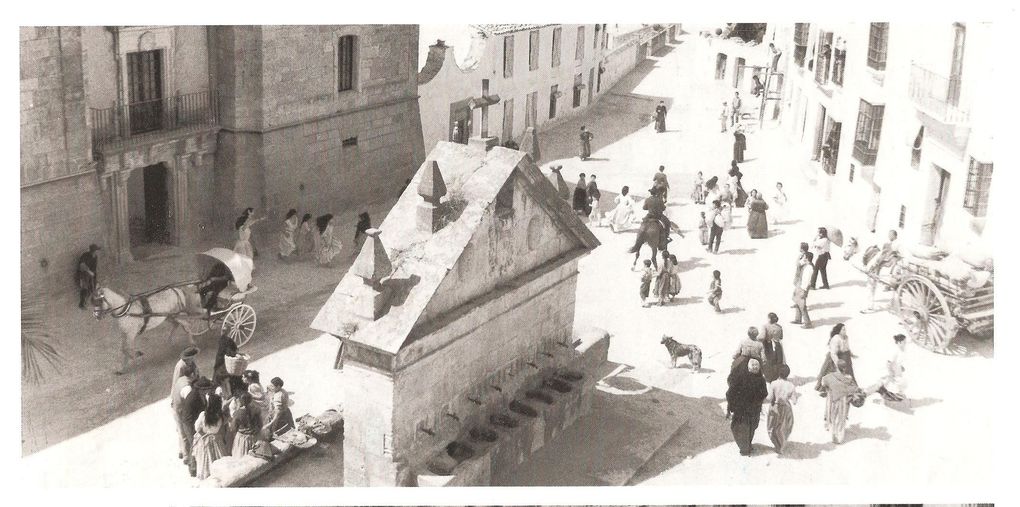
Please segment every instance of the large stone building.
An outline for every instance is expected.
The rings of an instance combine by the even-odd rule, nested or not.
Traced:
[[[22,279],[48,291],[68,288],[75,256],[92,243],[104,245],[107,260],[122,263],[164,245],[188,245],[215,238],[229,245],[233,219],[248,205],[277,219],[291,207],[321,215],[394,194],[424,158],[417,101],[417,27],[413,25],[344,25],[336,26],[168,26],[23,28],[21,32],[22,188]]]
[[[806,158],[812,159],[824,192],[841,214],[843,224],[852,231],[898,230],[906,241],[946,247],[967,244],[989,247],[987,215],[992,187],[992,146],[997,97],[986,87],[994,78],[991,23],[900,24],[896,23],[799,23],[771,27],[768,39],[784,50],[779,69],[786,76],[783,122]]]
[[[503,485],[514,468],[591,408],[597,368],[605,362],[609,339],[603,331],[574,329],[574,306],[579,260],[599,244],[526,153],[476,142],[465,145],[440,141],[380,226],[381,232],[372,231],[357,259],[313,322],[313,328],[343,339],[344,401],[343,475],[346,486],[458,485]]]
[[[618,25],[595,24],[583,25],[494,24],[464,26],[470,36],[448,31],[446,36],[459,41],[469,40],[469,47],[461,60],[455,57],[454,47],[443,41],[437,41],[429,47],[427,59],[419,74],[420,101],[425,145],[429,150],[440,141],[465,142],[475,136],[498,138],[501,144],[510,139],[523,147],[528,142],[522,137],[529,126],[539,131],[576,116],[588,108],[621,77],[652,52],[662,47],[675,30],[673,25],[625,27],[626,33],[616,33]],[[483,133],[481,105],[487,97],[489,123],[487,131]]]

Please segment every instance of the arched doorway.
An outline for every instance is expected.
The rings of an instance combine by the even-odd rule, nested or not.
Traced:
[[[132,171],[128,181],[128,212],[130,245],[135,258],[143,258],[172,243],[173,229],[171,221],[171,190],[170,172],[163,162]]]

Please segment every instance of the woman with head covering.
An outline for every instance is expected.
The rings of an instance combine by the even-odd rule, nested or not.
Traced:
[[[334,218],[332,214],[326,214],[318,218],[316,223],[319,234],[319,246],[317,258],[319,265],[324,266],[330,266],[333,260],[339,253],[341,249],[341,244],[338,235],[335,230]]]
[[[748,359],[745,372],[733,374],[726,394],[727,404],[727,417],[731,417],[731,431],[742,456],[750,456],[752,452],[752,441],[760,419],[763,401],[768,394],[766,384],[760,372],[760,362],[756,359]]]
[[[680,267],[676,256],[671,254],[669,257],[670,263],[670,271],[669,294],[671,300],[677,296],[681,289],[681,284],[679,275],[680,273]]]
[[[312,214],[307,213],[302,216],[297,230],[296,243],[296,255],[303,257],[311,253],[316,251],[315,247],[314,230],[314,223]]]
[[[653,294],[658,296],[658,301],[660,306],[664,306],[668,299],[670,299],[671,267],[672,263],[670,259],[670,255],[668,251],[661,251],[662,261],[658,268],[656,276]]]
[[[296,209],[290,209],[286,215],[282,225],[280,236],[278,257],[282,260],[289,258],[296,252],[295,233],[299,224]]]
[[[728,182],[731,186],[732,190],[734,193],[734,205],[737,207],[744,207],[747,199],[748,195],[742,186],[742,179],[743,175],[738,166],[736,160],[731,161],[731,168],[728,172],[729,180]]]
[[[194,440],[193,454],[196,465],[196,476],[200,481],[208,477],[213,462],[221,458],[224,454],[219,438],[221,426],[223,422],[221,397],[211,393],[208,397],[208,404],[205,410],[201,412],[195,422],[194,429],[195,433]]]
[[[767,427],[770,439],[774,445],[777,454],[781,454],[792,431],[794,420],[792,405],[796,403],[799,396],[793,383],[788,380],[790,369],[788,365],[782,364],[777,368],[778,376],[768,384],[768,394],[764,401],[769,405]]]
[[[747,228],[750,238],[755,239],[762,239],[768,237],[768,222],[766,212],[769,208],[768,204],[757,191],[753,189],[748,204],[749,211],[748,216]]]
[[[590,209],[588,206],[588,198],[586,176],[584,173],[579,173],[579,179],[574,190],[573,197],[572,208],[577,214],[586,216],[590,214]]]
[[[746,370],[746,364],[751,358],[763,363],[767,362],[762,341],[758,341],[759,332],[756,327],[752,326],[748,328],[746,337],[742,339],[737,349],[732,356],[733,362],[731,363],[730,378],[731,382],[734,375],[740,374]]]
[[[233,412],[230,424],[230,431],[235,432],[231,449],[231,455],[237,457],[245,456],[255,445],[258,440],[262,425],[262,421],[259,409],[255,406],[251,395],[245,391],[239,398],[239,407]]]
[[[847,418],[852,398],[860,395],[858,386],[852,375],[852,370],[848,361],[840,360],[837,363],[837,370],[827,374],[820,380],[828,393],[826,402],[825,421],[825,429],[831,432],[833,443],[839,444],[844,441]]]
[[[816,383],[815,389],[819,391],[822,396],[826,396],[824,385],[822,381],[823,377],[829,373],[836,371],[836,365],[841,361],[846,362],[848,371],[846,373],[855,379],[853,368],[852,355],[850,349],[846,327],[843,323],[834,325],[830,333],[830,338],[828,344],[828,349]]]

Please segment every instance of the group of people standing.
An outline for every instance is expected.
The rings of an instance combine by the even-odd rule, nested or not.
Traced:
[[[572,208],[577,214],[588,217],[593,221],[597,221],[599,210],[599,202],[601,195],[596,182],[596,175],[592,174],[587,180],[585,173],[580,173],[578,180],[573,193],[572,202]]]
[[[227,337],[222,335],[214,369],[216,381],[201,375],[195,359],[199,352],[195,346],[184,349],[174,369],[170,398],[178,434],[179,457],[188,468],[193,477],[204,479],[210,475],[212,463],[225,456],[242,456],[251,453],[271,457],[272,452],[267,443],[274,437],[296,427],[289,405],[289,393],[283,389],[285,383],[278,376],[263,388],[257,370],[246,370],[241,376],[223,375],[225,356],[231,355],[231,348],[224,345],[224,340],[233,342]],[[236,345],[232,350],[236,355]]]
[[[748,208],[746,228],[751,239],[761,239],[769,237],[768,231],[769,219],[767,211],[772,210],[772,224],[778,223],[779,217],[785,215],[787,199],[781,182],[777,182],[776,189],[771,198],[772,206],[766,200],[764,194],[753,188],[749,194],[745,192],[742,183],[743,174],[740,170],[736,160],[732,160],[727,182],[720,185],[718,176],[714,176],[707,181],[703,180],[702,172],[698,171],[691,196],[695,203],[708,205],[707,210],[702,212],[699,226],[701,243],[709,253],[718,253],[723,231],[732,226],[734,208]]]
[[[316,218],[309,212],[299,218],[297,209],[290,209],[283,219],[279,233],[278,258],[286,261],[313,258],[320,266],[331,267],[342,249],[342,243],[338,231],[338,219],[332,214],[327,213]],[[235,222],[238,237],[233,251],[254,259],[258,258],[258,252],[252,241],[251,227],[267,217],[254,219],[254,208],[247,208]],[[368,212],[361,212],[355,229],[354,242],[355,254],[365,238],[365,232],[372,227]]]
[[[827,267],[828,261],[831,257],[831,242],[826,228],[820,227],[815,238],[811,245],[806,242],[800,243],[798,259],[796,263],[794,279],[793,306],[795,310],[795,318],[791,323],[801,325],[805,328],[812,328],[812,323],[808,312],[807,301],[810,291],[818,290],[817,283],[820,274],[822,282],[822,289],[829,290]],[[810,277],[805,273],[809,268],[811,272]]]

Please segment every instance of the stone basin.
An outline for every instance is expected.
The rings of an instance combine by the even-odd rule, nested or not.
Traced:
[[[560,393],[567,393],[572,391],[573,387],[567,382],[559,378],[553,377],[543,381],[543,386],[550,388]]]
[[[505,428],[516,428],[519,424],[518,420],[508,415],[502,414],[494,414],[490,416],[490,421],[493,425]]]
[[[450,456],[444,455],[439,455],[430,460],[426,464],[426,468],[432,473],[436,475],[445,476],[452,475],[453,469],[457,466],[458,462]]]
[[[532,400],[536,400],[546,404],[552,404],[555,400],[552,395],[539,389],[534,389],[526,391],[525,395],[527,399]]]
[[[482,443],[488,443],[495,442],[499,437],[498,433],[490,429],[482,427],[476,427],[469,430],[469,437],[473,442]]]
[[[513,400],[509,405],[510,410],[518,414],[523,415],[530,418],[534,418],[538,416],[538,412],[532,407],[528,405],[517,400]]]
[[[461,442],[454,441],[446,446],[446,451],[447,455],[455,460],[457,465],[467,459],[469,459],[475,455],[474,449],[470,446]]]

